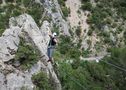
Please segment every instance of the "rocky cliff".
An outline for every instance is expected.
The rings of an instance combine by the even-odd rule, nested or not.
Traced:
[[[50,23],[47,21],[43,21],[43,23],[41,27],[39,28],[36,24],[32,17],[26,14],[24,14],[17,17],[13,17],[9,19],[9,24],[10,28],[5,30],[5,31],[0,38],[0,55],[1,61],[0,66],[1,64],[0,71],[0,82],[1,80],[0,86],[0,90],[19,90],[23,87],[27,88],[29,90],[33,90],[34,87],[35,89],[35,85],[33,84],[31,79],[32,75],[37,73],[41,71],[41,70],[45,72],[48,76],[48,77],[52,79],[56,86],[55,85],[55,90],[61,90],[61,87],[60,82],[57,77],[50,62],[48,64],[47,62],[48,58],[46,54],[47,48],[47,47],[49,40],[48,31],[50,31]],[[22,37],[29,41],[33,46],[39,50],[41,59],[28,70],[23,71],[17,68],[10,64],[7,63],[14,58],[17,51],[20,40],[20,37]]]

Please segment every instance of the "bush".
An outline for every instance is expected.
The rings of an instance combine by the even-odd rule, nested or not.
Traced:
[[[12,15],[13,16],[15,17],[21,15],[23,13],[19,10],[18,9],[14,9]]]
[[[58,0],[58,1],[61,6],[65,6],[65,1],[67,0]]]
[[[88,19],[88,23],[96,25],[95,26],[95,28],[99,28],[97,29],[101,28],[102,23],[103,19],[101,15],[102,14],[98,12],[100,11],[97,11],[93,13],[92,14]]]
[[[106,22],[105,20],[106,24],[111,24],[112,23],[112,19],[110,18],[106,18]]]
[[[92,35],[93,31],[92,29],[89,29],[88,34],[90,37]]]
[[[46,74],[45,73],[41,71],[40,73],[39,71],[39,73],[32,76],[32,81],[39,89],[40,90],[52,90],[51,87],[50,82],[49,84],[49,79],[48,79]]]
[[[82,42],[81,38],[77,44],[77,48],[80,49]]]
[[[67,36],[61,35],[60,38],[61,44],[65,43],[70,44],[72,42],[69,36]]]
[[[118,9],[117,10],[118,15],[119,15],[124,19],[126,19],[126,12],[125,14],[126,6],[126,1],[124,0],[117,0],[113,1],[113,3],[114,8]]]
[[[14,0],[4,0],[7,2],[14,2]]]
[[[69,29],[69,32],[73,38],[74,34],[72,30],[74,29]]]
[[[46,21],[51,22],[52,20],[53,19],[49,16],[47,15],[43,18],[43,22],[45,19]]]
[[[78,46],[76,45],[74,45],[74,42],[73,44],[69,36],[60,36],[60,42],[58,46],[58,50],[62,56],[63,54],[64,56],[65,57],[74,59],[78,59],[81,53],[80,52],[78,49]]]
[[[20,64],[20,68],[24,70],[29,69],[32,67],[33,64],[34,66],[35,62],[36,64],[39,58],[39,54],[37,50],[33,48],[34,47],[29,44],[25,42],[23,38],[21,38],[20,41],[19,47],[15,56],[15,60],[19,61],[21,65]]]
[[[80,26],[78,26],[76,30],[76,34],[79,38],[81,36],[82,30]]]
[[[67,17],[68,17],[68,16],[70,13],[70,8],[64,7],[62,7],[62,11],[64,16]]]
[[[89,2],[82,4],[81,8],[82,10],[86,10],[91,11],[92,9],[92,4]]]
[[[0,29],[0,37],[4,31],[4,29]]]
[[[55,51],[53,57],[55,61],[59,61],[64,58],[61,57],[63,57],[60,52],[61,51],[56,50],[58,51]]]
[[[65,36],[61,35],[60,37],[60,41],[58,47],[59,50],[61,54],[66,54],[70,48],[72,43],[72,42],[69,36]]]
[[[69,51],[67,51],[67,56],[71,58],[71,59],[75,59],[76,60],[77,59],[78,60],[81,54],[81,52],[77,49],[79,48],[74,48],[76,47],[69,49]]]
[[[28,7],[30,5],[31,1],[32,0],[22,0],[23,3],[25,7]]]
[[[40,4],[34,3],[35,4],[31,7],[30,8],[28,11],[28,15],[29,13],[34,19],[39,26],[41,26],[40,20],[41,20],[44,9],[43,8]]]
[[[66,16],[67,18],[70,13],[70,8],[67,8],[65,4],[65,1],[67,0],[58,0],[59,3],[61,7],[64,17],[65,18]]]
[[[67,54],[69,49],[70,49],[71,45],[70,47],[70,44],[63,42],[65,43],[60,43],[58,48],[61,54]]]
[[[81,56],[82,55],[84,57],[88,57],[88,56],[90,53],[90,51],[88,50],[82,50]]]
[[[113,42],[112,41],[111,39],[110,41],[110,37],[104,37],[104,43],[112,45]]]

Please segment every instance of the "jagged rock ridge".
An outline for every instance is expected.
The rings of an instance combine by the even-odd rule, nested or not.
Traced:
[[[2,44],[0,44],[1,52],[4,52],[0,54],[1,61],[0,76],[1,76],[0,81],[1,81],[0,86],[0,90],[19,90],[23,87],[27,87],[28,90],[32,90],[35,87],[31,80],[32,75],[42,70],[46,73],[47,73],[48,77],[52,78],[53,82],[56,85],[55,90],[60,90],[61,88],[61,86],[56,74],[55,73],[51,64],[52,63],[47,63],[48,58],[46,54],[47,47],[49,40],[48,32],[50,29],[50,24],[46,21],[43,22],[43,24],[40,29],[38,27],[32,18],[32,17],[26,14],[22,15],[19,15],[21,16],[14,18],[10,18],[10,20],[9,24],[10,28],[6,30],[5,31],[2,36],[1,38],[0,36],[0,42],[4,43]],[[11,65],[8,65],[4,63],[14,58],[16,51],[17,51],[20,40],[19,36],[21,36],[29,39],[31,43],[35,45],[40,52],[42,57],[31,69],[24,72],[16,68]]]

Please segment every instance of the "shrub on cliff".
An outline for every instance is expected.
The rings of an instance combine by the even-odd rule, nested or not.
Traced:
[[[37,86],[35,87],[39,89],[37,90],[53,90],[51,87],[50,82],[49,84],[49,80],[47,76],[44,72],[40,71],[42,72],[39,72],[39,73],[32,76],[32,82]]]

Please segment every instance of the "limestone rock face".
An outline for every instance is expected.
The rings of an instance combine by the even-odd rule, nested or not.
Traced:
[[[0,73],[0,90],[6,90],[6,85],[4,85],[5,79],[5,78],[4,74]]]
[[[68,22],[66,22],[63,18],[62,9],[61,11],[60,5],[59,5],[57,0],[35,0],[38,2],[42,2],[39,4],[43,4],[44,7],[46,11],[48,16],[52,16],[51,17],[53,24],[56,24],[56,26],[59,26],[60,31],[64,33],[63,34],[70,36],[69,29],[70,28],[68,24]],[[57,12],[53,12],[52,9],[55,9],[56,11]]]
[[[39,28],[31,16],[27,14],[23,14],[18,17],[14,18],[10,18],[9,24],[10,26],[10,28],[5,30],[5,31],[1,37],[0,38],[0,75],[0,79],[1,83],[0,84],[0,90],[21,90],[21,88],[25,88],[28,90],[33,90],[34,86],[35,87],[31,79],[32,75],[37,73],[41,71],[42,70],[47,74],[49,78],[52,78],[53,82],[56,83],[56,87],[55,90],[61,90],[61,85],[58,79],[56,74],[55,73],[51,64],[52,63],[47,63],[48,58],[46,54],[47,50],[47,46],[49,42],[50,38],[49,39],[48,33],[50,30],[50,26],[49,22],[45,21],[43,23],[41,27],[42,28]],[[40,51],[41,59],[35,65],[34,64],[30,70],[22,71],[17,68],[13,67],[10,63],[9,65],[3,62],[7,62],[12,59],[13,59],[18,48],[18,47],[20,40],[19,36],[23,37],[28,40]]]
[[[30,89],[28,90],[33,89],[33,86],[31,81],[29,77],[27,77],[27,79],[25,74],[23,78],[23,75],[19,74],[18,76],[17,73],[10,73],[12,74],[8,74],[6,77],[7,81],[7,89],[10,90],[16,90],[14,89],[19,90],[23,87],[27,87],[27,89]],[[30,75],[29,74],[29,76],[30,76]]]
[[[26,14],[24,15],[19,16],[16,20],[18,26],[21,26],[22,30],[22,31],[24,34],[25,35],[30,38],[30,39],[41,52],[41,54],[44,54],[41,56],[45,55],[46,57],[46,52],[48,43],[50,38],[49,39],[48,32],[50,30],[49,25],[50,24],[46,21],[44,21],[42,27],[41,25],[41,29],[39,29],[32,17]]]
[[[46,68],[43,64],[43,63],[39,61],[39,62],[32,67],[29,71],[22,72],[22,71],[15,69],[15,71],[14,69],[15,73],[10,73],[6,75],[6,81],[7,85],[6,83],[6,89],[9,90],[16,90],[14,89],[18,90],[21,90],[21,88],[24,88],[28,90],[33,90],[34,86],[34,85],[31,80],[32,75],[36,73],[37,73],[42,69],[46,70]],[[47,72],[49,71],[44,71]]]
[[[19,34],[21,33],[21,29],[18,27],[13,27],[8,29],[7,29],[0,38],[0,60],[4,62],[7,61],[8,61],[13,58],[14,58],[15,54],[16,50],[17,52],[19,41],[20,41],[19,38]]]

